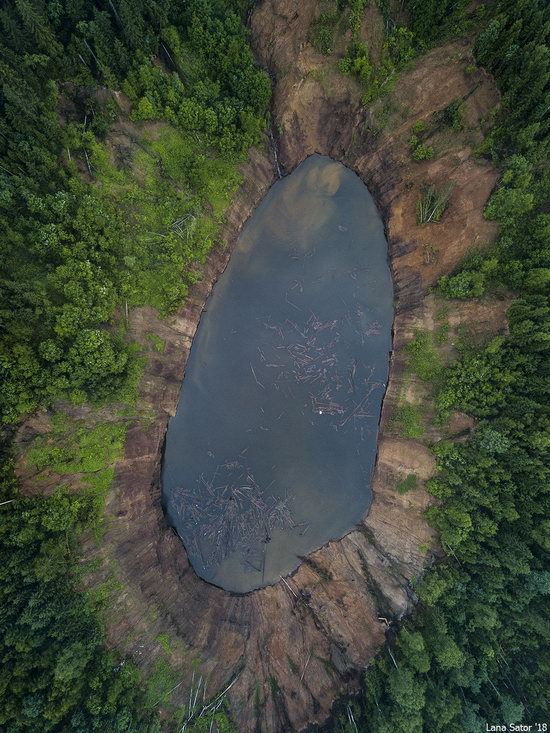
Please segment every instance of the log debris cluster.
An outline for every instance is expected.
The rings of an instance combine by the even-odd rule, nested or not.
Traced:
[[[268,493],[273,483],[264,488],[259,485],[251,471],[241,460],[234,460],[217,466],[213,475],[208,479],[202,474],[192,488],[178,488],[174,493],[174,503],[182,522],[187,549],[192,555],[199,556],[206,568],[220,565],[232,552],[239,551],[242,569],[248,572],[255,571],[264,575],[267,550],[273,531],[279,528],[293,528],[302,529],[302,525],[295,523],[291,508],[292,497],[287,495],[282,498]]]

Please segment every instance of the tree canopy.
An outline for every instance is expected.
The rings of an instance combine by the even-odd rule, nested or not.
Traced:
[[[76,400],[114,396],[127,377],[131,361],[127,343],[110,326],[120,304],[136,295],[130,284],[137,268],[148,269],[152,255],[138,257],[127,247],[129,223],[117,203],[101,186],[93,185],[97,168],[93,153],[118,112],[110,91],[123,90],[131,100],[134,120],[166,120],[187,136],[187,199],[204,197],[204,181],[193,174],[207,155],[234,161],[260,138],[270,93],[269,79],[254,65],[241,15],[244,3],[160,0],[156,2],[119,0],[115,3],[98,0],[8,0],[0,11],[0,85],[0,218],[2,270],[0,285],[0,377],[4,386],[0,395],[0,416],[9,423],[33,408],[64,395]],[[159,234],[164,246],[188,251],[175,274],[184,283],[189,263],[204,256],[203,240],[211,242],[202,231],[178,238],[169,229]],[[175,308],[187,291],[173,283],[177,293],[166,296],[165,309]],[[82,168],[92,181],[82,181]],[[188,213],[180,202],[180,214]]]

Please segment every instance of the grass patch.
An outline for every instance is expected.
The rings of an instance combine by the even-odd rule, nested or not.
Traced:
[[[26,460],[39,473],[46,469],[62,476],[78,474],[81,485],[92,491],[99,506],[103,506],[103,502],[114,476],[114,464],[122,453],[126,432],[126,422],[107,422],[90,425],[88,421],[72,419],[61,413],[56,413],[52,420],[52,431],[47,435],[38,437],[26,452]]]
[[[450,308],[448,303],[444,303],[439,306],[435,314],[435,320],[439,323],[446,320],[449,314]]]
[[[203,262],[215,242],[227,208],[242,179],[235,163],[207,150],[199,137],[185,134],[166,123],[156,123],[153,130],[143,126],[138,139],[133,139],[124,150],[122,159],[105,144],[92,140],[87,143],[98,190],[115,205],[120,217],[122,230],[123,270],[121,274],[128,303],[132,306],[150,304],[165,314],[177,308],[186,296],[190,285],[198,280],[194,264]]]
[[[153,708],[162,703],[165,704],[169,701],[170,693],[180,680],[180,676],[165,657],[161,655],[155,661],[152,669],[149,673],[146,679],[145,703],[148,708]]]
[[[437,328],[434,333],[433,337],[435,345],[441,346],[447,342],[449,337],[450,330],[450,326],[448,323],[444,323]]]
[[[164,340],[156,334],[152,332],[146,334],[147,341],[151,344],[155,351],[159,353],[164,353],[166,344]]]
[[[392,427],[401,437],[411,439],[419,439],[423,437],[425,429],[422,411],[419,405],[408,403],[403,403],[398,406],[395,411],[392,422]]]
[[[415,56],[415,52],[412,33],[404,27],[395,27],[387,37],[381,50],[380,59],[377,63],[373,58],[367,43],[358,41],[358,33],[360,26],[360,16],[359,23],[355,22],[355,31],[352,27],[352,41],[348,46],[346,54],[339,64],[340,71],[345,74],[351,74],[357,77],[363,88],[362,103],[366,105],[380,97],[391,92],[401,71],[406,68]]]
[[[407,363],[408,368],[417,376],[424,381],[435,382],[440,378],[443,368],[441,357],[433,347],[433,340],[436,340],[429,331],[416,331],[413,340],[406,345]]]
[[[326,10],[319,15],[311,24],[309,32],[309,41],[315,50],[323,54],[328,55],[332,53],[334,44],[334,31],[339,19],[339,15],[337,10]]]
[[[168,634],[162,633],[157,636],[157,641],[165,653],[168,654],[172,651],[170,638]]]
[[[454,341],[454,346],[458,352],[463,358],[475,354],[489,343],[494,336],[485,332],[476,330],[472,325],[464,323],[460,323],[457,328],[456,337]]]
[[[418,485],[418,476],[414,473],[410,473],[403,480],[399,481],[396,487],[397,492],[402,495],[406,493],[411,490],[415,489]]]

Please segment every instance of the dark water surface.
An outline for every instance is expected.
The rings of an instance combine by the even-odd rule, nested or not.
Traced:
[[[371,503],[370,483],[376,452],[378,420],[387,377],[393,313],[393,296],[383,225],[371,195],[356,175],[342,165],[322,156],[311,156],[289,176],[274,185],[243,230],[227,268],[208,301],[191,350],[176,415],[169,424],[163,470],[163,496],[168,518],[181,536],[195,570],[203,578],[231,591],[243,592],[275,582],[298,566],[301,558],[331,539],[341,537],[359,521]]]

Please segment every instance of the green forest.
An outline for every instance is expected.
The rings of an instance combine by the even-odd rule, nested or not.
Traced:
[[[242,0],[5,0],[0,9],[0,439],[0,732],[5,733],[151,733],[162,730],[138,668],[105,646],[101,598],[79,590],[86,565],[80,562],[79,535],[99,527],[110,473],[76,495],[54,490],[50,497],[21,495],[14,473],[13,432],[24,415],[64,400],[74,405],[129,404],[140,376],[140,360],[127,336],[126,309],[147,304],[168,315],[182,304],[218,234],[227,207],[240,182],[238,167],[251,147],[261,142],[268,124],[272,82],[253,60],[246,23],[252,2]],[[544,0],[497,0],[479,5],[473,17],[465,0],[403,0],[408,26],[388,24],[381,67],[372,68],[367,49],[355,40],[365,0],[339,1],[339,11],[348,15],[352,39],[340,70],[361,79],[365,105],[390,88],[384,85],[417,55],[459,33],[474,33],[476,63],[494,75],[502,101],[478,154],[498,167],[500,179],[484,214],[499,224],[499,236],[488,252],[475,253],[437,285],[441,298],[466,300],[500,287],[513,294],[508,333],[480,349],[470,347],[443,375],[436,399],[440,417],[459,409],[476,418],[475,435],[465,443],[440,442],[435,448],[439,471],[427,488],[439,500],[427,511],[446,554],[413,588],[420,602],[363,676],[360,695],[340,701],[328,730],[340,733],[477,733],[493,722],[545,722],[550,701],[550,470],[550,164],[550,5]],[[109,136],[122,117],[135,146],[113,158]],[[124,428],[89,436],[88,451],[107,444],[115,456],[124,441]],[[234,730],[222,707],[187,731],[208,731],[214,718],[220,731]],[[314,41],[322,52],[330,52],[332,19],[327,16],[318,24]],[[391,17],[390,2],[378,2],[384,17]]]

